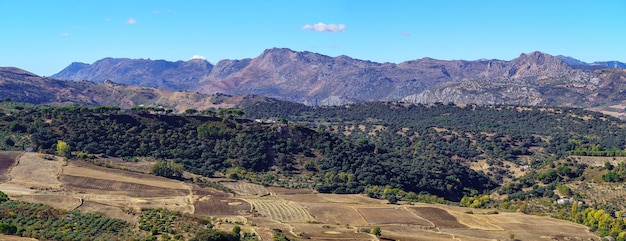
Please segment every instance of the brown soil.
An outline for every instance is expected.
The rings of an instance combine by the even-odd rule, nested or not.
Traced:
[[[373,240],[373,236],[367,233],[358,233],[358,228],[351,226],[347,227],[343,225],[334,225],[312,224],[293,224],[293,233],[297,236],[297,240],[304,240],[308,239],[315,240],[352,240],[356,241]]]
[[[117,181],[128,182],[172,189],[188,189],[188,186],[181,182],[157,176],[120,170],[103,167],[99,166],[79,160],[70,160],[67,165],[63,170],[63,175],[80,176],[92,178]]]
[[[121,219],[131,223],[137,222],[138,215],[134,212],[128,212],[123,211],[120,207],[114,206],[92,201],[84,201],[82,205],[77,209],[83,212],[96,213],[109,217]]]
[[[9,180],[9,178],[6,174],[15,163],[17,158],[23,152],[11,151],[0,151],[0,182],[4,182]]]
[[[242,196],[259,196],[269,194],[270,192],[267,188],[261,185],[257,184],[250,183],[243,181],[223,181],[219,183],[229,188],[239,195]]]
[[[348,224],[352,226],[360,226],[367,225],[367,223],[359,213],[353,208],[344,206],[334,205],[330,205],[322,203],[300,203],[306,209],[307,209],[317,222],[328,224],[335,224],[344,225]]]
[[[231,215],[242,215],[249,214],[252,206],[248,203],[240,199],[225,199],[213,197],[207,197],[202,199],[201,199],[194,202],[194,213],[200,215],[214,216]]]
[[[411,208],[416,215],[432,222],[436,226],[442,228],[468,228],[467,226],[460,223],[455,216],[451,215],[448,211],[438,208],[430,207],[415,207]]]
[[[13,167],[8,175],[11,176],[11,183],[21,184],[25,186],[32,187],[38,189],[60,189],[61,184],[57,179],[57,175],[61,172],[62,167],[65,163],[62,158],[38,153],[25,153],[17,160],[19,164]]]
[[[81,202],[80,198],[61,194],[43,194],[39,195],[17,196],[11,198],[17,200],[35,203],[41,203],[55,207],[64,209],[68,210],[72,210],[80,206]]]
[[[69,191],[73,191],[78,193],[98,191],[98,193],[109,192],[116,194],[123,194],[132,197],[153,197],[176,196],[181,196],[188,195],[190,191],[183,189],[176,189],[159,187],[155,186],[136,183],[93,178],[81,176],[62,175],[58,178],[64,183],[65,188]]]
[[[407,210],[403,208],[358,208],[357,210],[361,213],[370,224],[406,224],[422,226],[432,226],[432,223],[416,216]]]
[[[451,234],[441,233],[434,230],[425,229],[417,227],[405,226],[385,226],[381,228],[381,240],[391,240],[414,241],[442,241],[455,240]],[[465,239],[460,239],[465,241]]]

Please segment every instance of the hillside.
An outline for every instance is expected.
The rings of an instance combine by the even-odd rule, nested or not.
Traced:
[[[148,87],[123,85],[108,81],[101,83],[96,83],[88,81],[66,81],[45,77],[41,77],[21,69],[6,67],[0,67],[0,95],[3,99],[8,98],[18,102],[24,102],[54,106],[69,105],[92,106],[117,106],[127,109],[137,106],[151,106],[171,109],[180,114],[187,109],[232,108],[249,101],[261,101],[265,98],[250,96],[227,96],[222,94],[206,95],[190,92],[181,92],[164,90]]]
[[[566,221],[514,212],[495,213],[493,209],[481,209],[435,204],[411,203],[391,204],[362,195],[348,194],[343,195],[318,193],[310,190],[296,190],[220,178],[192,178],[183,182],[145,174],[148,170],[146,161],[127,162],[114,158],[82,160],[66,160],[61,157],[37,153],[0,152],[0,171],[12,178],[0,181],[0,216],[5,227],[16,227],[12,230],[2,232],[19,236],[0,235],[1,240],[33,240],[25,237],[54,240],[138,240],[191,240],[206,231],[220,232],[224,235],[236,230],[239,238],[230,240],[275,240],[282,235],[296,240],[379,240],[370,232],[378,226],[381,230],[381,239],[418,241],[447,240],[451,239],[462,240],[505,239],[513,235],[520,240],[534,240],[548,236],[555,240],[568,240],[597,239],[598,235],[588,232],[584,226]],[[110,166],[128,165],[132,172],[97,166],[89,162],[106,163]],[[204,184],[225,188],[227,192],[217,190]],[[31,173],[37,173],[39,177],[33,181]],[[45,204],[27,203],[23,201],[43,203]]]
[[[600,234],[616,237],[622,232],[615,216],[626,207],[620,201],[619,183],[626,180],[626,167],[623,162],[626,128],[621,120],[595,112],[563,107],[489,106],[443,104],[421,105],[393,102],[375,102],[332,107],[315,107],[275,100],[248,104],[243,110],[200,111],[176,115],[152,108],[134,108],[130,111],[111,107],[101,108],[73,107],[40,107],[3,101],[2,109],[0,148],[5,149],[22,149],[30,147],[44,153],[54,153],[108,167],[138,171],[147,170],[146,160],[183,169],[199,177],[249,181],[267,186],[290,188],[283,191],[271,191],[285,194],[302,193],[365,194],[392,204],[408,202],[452,203],[469,208],[490,208],[506,212],[515,211],[531,214],[547,215],[583,224]],[[256,208],[258,215],[280,221],[299,222],[321,217],[308,214],[292,202],[300,202],[307,208],[325,208],[323,204],[293,196],[279,202],[275,195],[265,196],[264,188],[222,184],[242,196],[252,196],[245,200]],[[67,177],[54,179],[41,173],[30,179],[15,179],[6,171],[3,179],[31,186],[43,185],[83,192],[102,181],[84,181],[86,170],[41,163],[56,169],[65,168]],[[387,224],[379,215],[403,215],[396,209],[370,209],[360,206],[355,208],[371,224]],[[125,195],[164,195],[159,189],[151,189],[142,185],[116,184]],[[562,196],[581,201],[573,212],[572,204],[556,205]],[[587,161],[584,156],[607,156],[606,161]],[[10,170],[15,174],[33,175],[29,168]],[[169,193],[189,193],[168,185]],[[172,207],[188,213],[186,206],[179,204]],[[178,179],[190,179],[179,174],[166,174]],[[279,214],[277,210],[292,210],[293,214]],[[93,174],[88,178],[107,179],[106,175],[100,176]],[[146,194],[136,192],[127,188],[141,188]],[[319,213],[328,220],[334,217]],[[259,118],[254,121],[241,117]],[[596,198],[600,193],[607,198]]]

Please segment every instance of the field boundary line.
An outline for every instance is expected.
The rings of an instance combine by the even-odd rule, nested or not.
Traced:
[[[361,218],[363,221],[369,225],[371,225],[373,224],[369,222],[365,217],[358,209],[353,206],[347,206],[353,209]]]
[[[8,178],[6,182],[4,183],[7,183],[11,181],[12,180],[12,176],[10,175],[13,169],[18,165],[19,165],[20,160],[22,157],[26,152],[22,151],[15,159],[15,162],[13,164],[7,171],[4,175],[6,175]]]
[[[433,222],[418,215],[413,211],[409,208],[405,206],[404,206],[401,208],[410,213],[414,216],[418,218],[426,221],[432,225],[426,227],[438,228]],[[410,225],[413,226],[421,226],[419,225]]]

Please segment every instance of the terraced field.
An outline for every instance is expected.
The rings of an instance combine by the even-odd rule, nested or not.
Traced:
[[[223,181],[219,183],[229,188],[234,191],[237,195],[244,196],[258,196],[265,195],[270,193],[269,189],[261,185],[242,181]]]
[[[263,198],[245,199],[252,204],[253,210],[257,212],[261,215],[270,219],[283,222],[304,222],[314,220],[314,219],[302,206],[295,202],[277,198],[273,197]]]

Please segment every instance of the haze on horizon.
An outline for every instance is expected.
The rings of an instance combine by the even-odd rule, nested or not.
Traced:
[[[106,57],[163,59],[171,61],[203,58],[214,63],[223,59],[255,58],[266,49],[275,47],[314,52],[331,56],[343,55],[376,62],[391,62],[395,63],[427,57],[446,60],[455,59],[473,60],[482,58],[510,60],[524,53],[539,51],[554,55],[570,56],[586,62],[614,60],[626,63],[626,48],[622,47],[626,35],[626,0],[589,1],[460,1],[335,1],[331,0],[309,1],[203,1],[199,0],[183,1],[99,1],[79,4],[75,1],[0,0],[0,9],[4,10],[0,18],[0,66],[13,66],[45,76],[54,74],[73,62],[91,63]]]

